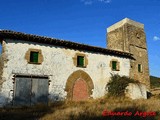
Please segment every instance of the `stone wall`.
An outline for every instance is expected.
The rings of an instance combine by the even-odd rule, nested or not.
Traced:
[[[126,18],[121,21],[117,23],[116,23],[107,29],[107,46],[109,49],[113,49],[132,53],[135,60],[131,60],[130,63],[131,64],[130,69],[130,77],[134,79],[138,80],[143,83],[146,84],[148,89],[150,89],[149,69],[148,60],[148,55],[146,42],[146,38],[144,30],[144,25],[140,23],[130,20]],[[138,64],[141,64],[142,68],[142,72],[138,72]]]
[[[67,93],[65,90],[66,84],[68,79],[70,75],[76,71],[81,70],[87,73],[90,77],[93,83],[94,87],[92,91],[91,97],[96,98],[103,96],[105,92],[105,87],[111,75],[110,73],[129,76],[129,74],[130,64],[129,59],[110,55],[105,55],[103,54],[84,51],[75,50],[56,46],[45,44],[36,43],[23,41],[18,40],[17,42],[12,40],[7,39],[6,41],[5,39],[5,49],[6,47],[5,53],[8,61],[6,63],[6,67],[4,67],[3,71],[4,71],[2,75],[3,81],[1,92],[1,96],[2,94],[4,96],[0,98],[0,103],[2,104],[6,104],[6,102],[11,102],[13,98],[12,94],[14,89],[14,84],[12,79],[14,74],[19,73],[19,74],[38,75],[48,75],[50,80],[49,91],[49,99],[52,100],[61,100],[66,99],[67,95]],[[37,49],[41,50],[41,53],[43,57],[43,62],[40,64],[29,64],[26,59],[25,57],[26,53],[29,49]],[[87,62],[87,66],[86,68],[78,67],[74,65],[74,58],[76,54],[84,54],[88,61]],[[110,65],[109,67],[110,62],[112,59],[116,59],[120,62],[120,67],[119,71],[112,71]],[[5,100],[3,99],[6,98]]]
[[[115,29],[112,29],[112,32],[108,27],[107,32],[107,48],[116,50],[130,52],[129,48],[130,44],[129,41],[129,37],[128,39],[129,35],[127,29],[127,24],[123,24],[125,25],[119,27],[118,25]]]
[[[136,60],[131,60],[131,67],[130,74],[131,78],[138,80],[142,83],[146,84],[148,88],[149,89],[150,89],[150,85],[149,70],[148,59],[148,55],[146,41],[146,37],[144,31],[144,29],[136,27],[132,25],[127,24],[128,36],[129,41],[130,45],[129,47],[130,51],[133,55],[133,56],[135,59]],[[142,66],[142,72],[138,72],[138,64],[141,64]]]

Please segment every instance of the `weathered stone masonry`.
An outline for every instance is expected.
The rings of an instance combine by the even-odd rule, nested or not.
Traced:
[[[146,38],[144,30],[144,25],[140,23],[133,21],[127,18],[113,25],[107,29],[108,33],[107,34],[108,48],[110,49],[121,50],[119,51],[129,52],[133,54],[134,59],[130,60],[131,69],[130,70],[130,77],[134,79],[138,80],[142,83],[146,84],[148,86],[148,90],[150,87],[149,72],[148,59],[148,55],[146,42]],[[142,71],[140,73],[138,70],[138,65],[142,65],[141,66]]]

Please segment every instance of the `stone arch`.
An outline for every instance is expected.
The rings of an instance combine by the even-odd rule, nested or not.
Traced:
[[[74,72],[68,77],[66,85],[65,90],[67,93],[67,98],[68,100],[72,100],[73,94],[73,88],[76,81],[77,80],[80,78],[84,80],[85,80],[86,83],[88,88],[88,94],[89,96],[92,95],[92,89],[94,89],[94,87],[91,77],[85,72],[81,70],[78,70]]]

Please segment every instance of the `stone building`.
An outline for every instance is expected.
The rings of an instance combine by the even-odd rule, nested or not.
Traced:
[[[108,49],[62,40],[46,37],[28,34],[7,30],[0,30],[0,38],[2,45],[2,53],[1,57],[2,61],[1,65],[0,94],[0,105],[4,105],[8,104],[13,105],[32,105],[36,103],[47,103],[48,101],[61,100],[65,99],[78,101],[79,100],[85,100],[91,98],[99,98],[105,94],[105,87],[111,75],[111,73],[114,74],[129,76],[136,79],[140,81],[149,87],[149,74],[148,65],[147,50],[144,29],[143,24],[138,23],[129,19],[125,19],[112,26],[107,29]]]
[[[130,72],[130,77],[136,80],[138,80],[142,83],[146,84],[149,90],[150,86],[149,73],[148,56],[146,41],[146,36],[144,30],[144,25],[140,23],[134,21],[127,18],[126,18],[121,21],[113,25],[107,29],[107,37],[108,43],[107,45],[108,49],[120,50],[121,51],[128,52],[132,54],[133,54],[134,60],[132,58],[130,61],[130,67],[131,65]]]

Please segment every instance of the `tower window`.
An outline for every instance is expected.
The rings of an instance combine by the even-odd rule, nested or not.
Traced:
[[[140,64],[138,64],[138,72],[142,72],[142,65]]]

